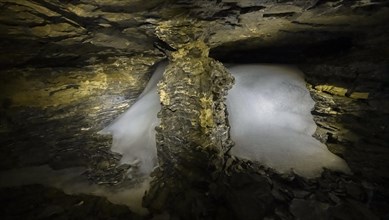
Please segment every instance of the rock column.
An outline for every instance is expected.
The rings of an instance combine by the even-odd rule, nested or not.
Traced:
[[[166,210],[186,219],[200,218],[205,215],[208,199],[209,188],[223,169],[224,156],[232,146],[232,141],[230,140],[227,114],[225,102],[227,92],[231,87],[234,80],[232,76],[220,62],[208,57],[209,49],[203,41],[196,41],[186,44],[176,51],[170,54],[170,62],[158,87],[162,108],[159,114],[160,124],[157,128],[157,144],[159,168],[154,172],[150,190],[145,197],[144,205],[153,211],[162,211]]]

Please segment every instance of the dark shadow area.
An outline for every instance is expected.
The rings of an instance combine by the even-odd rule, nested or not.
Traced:
[[[271,47],[267,46],[255,46],[254,40],[252,39],[236,42],[214,48],[210,52],[210,57],[211,57],[225,63],[273,63],[296,64],[310,62],[320,59],[324,59],[336,56],[339,56],[346,53],[352,48],[353,44],[352,39],[348,37],[341,37],[337,38],[317,42],[297,44],[286,44],[279,46],[276,45]]]
[[[27,219],[124,219],[138,219],[140,217],[130,212],[126,206],[120,205],[114,205],[107,200],[101,197],[86,195],[68,195],[60,190],[39,185],[30,185],[26,186],[0,189],[0,201],[2,205],[0,209],[2,219],[6,220]]]

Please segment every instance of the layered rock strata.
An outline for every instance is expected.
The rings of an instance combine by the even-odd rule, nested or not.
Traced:
[[[159,211],[166,210],[174,210],[180,217],[195,218],[195,216],[188,216],[187,210],[194,206],[202,204],[210,184],[218,176],[224,165],[224,156],[233,145],[230,139],[226,108],[224,101],[228,90],[233,85],[233,78],[221,63],[208,57],[208,47],[201,41],[194,41],[183,46],[175,52],[171,53],[170,62],[159,85],[159,92],[162,108],[159,114],[160,124],[157,128],[157,146],[159,167],[154,172],[154,179],[151,185],[151,189],[146,198],[145,203],[150,209]],[[182,210],[176,209],[182,206]]]

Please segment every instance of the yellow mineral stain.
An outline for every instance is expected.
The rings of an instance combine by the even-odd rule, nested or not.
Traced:
[[[49,107],[53,107],[78,102],[86,98],[97,94],[99,91],[107,89],[108,85],[106,74],[99,72],[92,76],[84,77],[81,74],[76,77],[68,76],[49,77],[45,79],[37,79],[39,78],[29,79],[26,77],[19,77],[11,81],[1,85],[2,89],[1,96],[2,99],[6,98],[12,100],[12,106],[24,106],[44,108]]]
[[[161,101],[163,105],[169,105],[170,103],[170,99],[167,93],[162,88],[159,92],[160,97],[160,101]]]
[[[331,85],[318,85],[314,87],[317,90],[322,92],[326,92],[333,95],[342,96],[346,96],[346,94],[348,90],[345,88],[335,86]],[[355,99],[368,99],[369,95],[369,93],[367,92],[352,92],[349,97]]]
[[[81,29],[75,27],[67,23],[59,23],[57,24],[48,24],[43,26],[39,26],[31,28],[31,33],[36,36],[39,37],[58,37],[62,36],[73,35],[79,32]]]
[[[350,98],[357,99],[368,99],[369,95],[369,93],[363,92],[353,92],[350,96]]]
[[[202,107],[202,108],[200,111],[200,126],[204,128],[206,128],[213,127],[214,125],[213,115],[212,104],[212,97],[204,97],[200,98],[200,103]]]
[[[314,87],[316,90],[329,93],[333,95],[344,96],[346,95],[347,91],[347,89],[346,88],[338,87],[330,85],[318,85]]]

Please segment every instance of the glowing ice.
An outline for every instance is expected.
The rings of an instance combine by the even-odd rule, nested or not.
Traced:
[[[284,66],[252,64],[254,65],[239,65],[228,68],[236,79],[236,83],[227,98],[227,102],[232,138],[236,144],[230,153],[242,158],[258,161],[283,173],[288,173],[293,169],[296,173],[308,177],[313,177],[319,175],[323,167],[347,172],[348,168],[345,162],[340,158],[328,151],[327,147],[312,137],[316,127],[310,112],[315,104],[306,88],[301,72],[291,67]],[[145,90],[134,105],[111,125],[103,130],[102,133],[108,133],[113,135],[113,143],[112,150],[123,154],[122,162],[131,164],[138,163],[140,167],[140,171],[146,174],[151,172],[156,163],[155,127],[158,123],[157,113],[160,109],[159,99],[157,93],[156,85],[162,75],[165,64],[158,67]]]
[[[103,134],[112,134],[113,140],[111,151],[123,154],[123,156],[120,162],[130,164],[137,164],[140,172],[146,174],[150,173],[156,164],[156,153],[157,155],[155,140],[155,128],[158,124],[157,114],[160,110],[160,106],[159,97],[157,91],[157,84],[161,77],[165,69],[166,63],[161,63],[157,68],[144,90],[135,103],[123,114],[110,125],[98,133]]]
[[[340,158],[330,152],[325,145],[312,137],[316,129],[316,125],[310,112],[314,105],[306,86],[301,72],[294,68],[285,66],[265,65],[239,65],[229,69],[234,76],[236,81],[227,98],[227,106],[230,116],[231,136],[237,145],[231,149],[231,154],[244,158],[258,161],[282,173],[286,173],[293,169],[296,173],[308,177],[313,177],[319,175],[324,167],[341,171],[349,171],[346,163]]]

